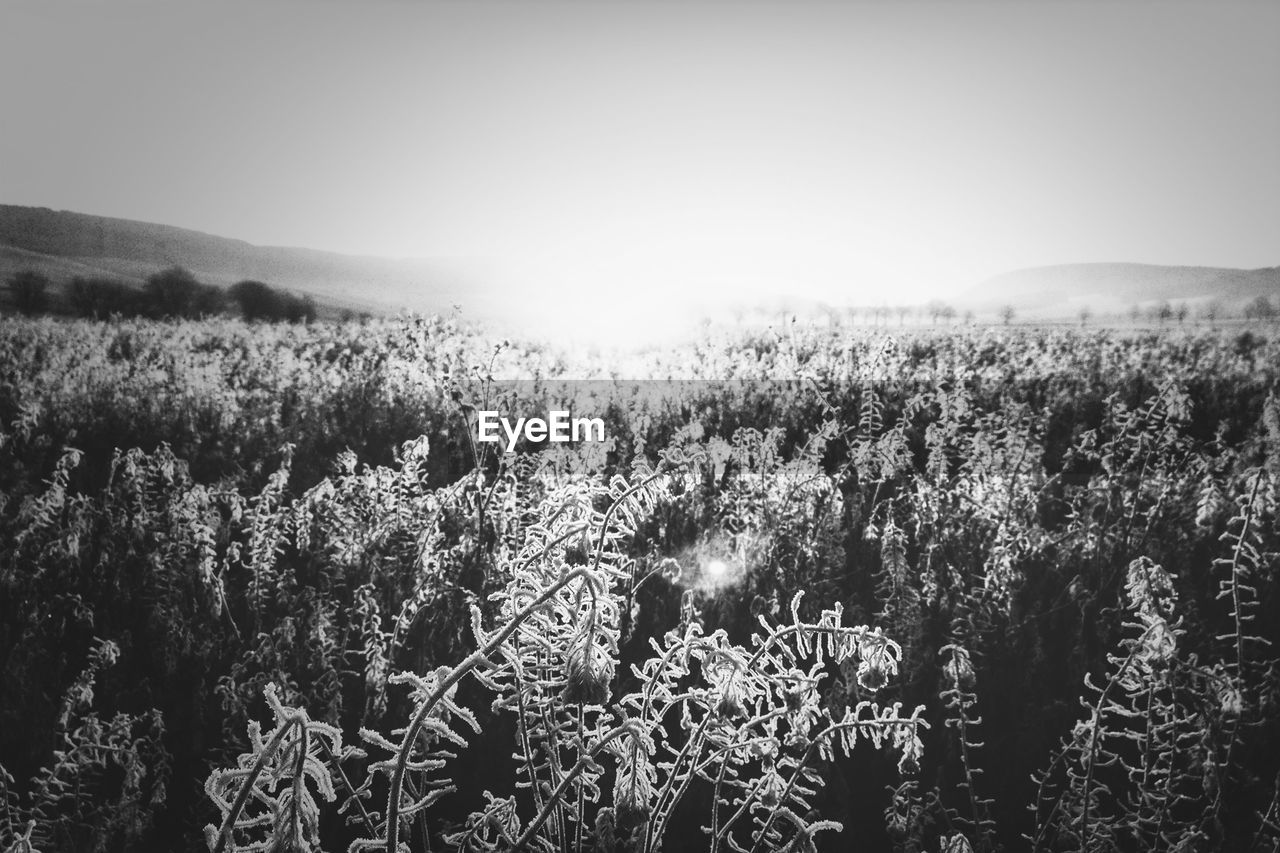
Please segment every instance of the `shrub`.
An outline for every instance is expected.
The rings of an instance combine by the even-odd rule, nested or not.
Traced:
[[[129,317],[145,314],[147,301],[141,291],[124,283],[111,279],[75,277],[72,281],[68,291],[68,299],[72,312],[78,316],[98,320],[104,320],[114,315]]]
[[[220,288],[199,283],[190,272],[181,267],[171,267],[148,277],[143,289],[149,302],[148,309],[152,316],[164,318],[196,318],[216,314],[221,311],[224,297]]]
[[[11,276],[8,282],[14,305],[21,313],[29,315],[40,313],[48,308],[49,300],[48,291],[49,281],[47,277],[35,271],[21,271]]]

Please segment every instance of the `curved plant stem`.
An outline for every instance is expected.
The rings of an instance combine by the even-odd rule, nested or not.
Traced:
[[[400,801],[411,748],[430,713],[451,688],[473,669],[488,659],[520,626],[531,614],[574,580],[582,577],[587,581],[594,597],[596,593],[587,568],[578,568],[568,573],[512,617],[510,621],[486,643],[453,668],[418,709],[405,731],[403,742],[405,746],[398,752],[388,794],[386,825],[385,849],[391,853],[398,851],[399,837]]]

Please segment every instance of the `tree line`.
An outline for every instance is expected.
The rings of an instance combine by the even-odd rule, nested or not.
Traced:
[[[96,319],[106,319],[112,316],[191,319],[238,312],[246,321],[305,323],[315,320],[318,311],[311,296],[298,296],[258,281],[244,279],[228,288],[202,283],[187,269],[175,266],[150,275],[141,289],[111,278],[74,277],[60,295],[52,292],[50,278],[36,271],[27,270],[14,273],[8,282],[11,303],[16,310],[27,315],[57,313]]]
[[[1274,321],[1280,318],[1280,307],[1264,294],[1247,301],[1232,303],[1216,298],[1200,303],[1194,309],[1186,300],[1175,304],[1167,300],[1145,306],[1133,305],[1124,316],[1133,323],[1183,324],[1189,319],[1197,323],[1205,320],[1211,325],[1220,320],[1241,319],[1249,321]],[[889,326],[896,317],[896,325],[936,325],[972,324],[979,319],[974,310],[960,310],[936,298],[922,305],[874,306],[855,306],[843,309],[827,308],[828,324],[835,326],[843,324],[856,325]],[[1085,327],[1091,320],[1114,321],[1123,318],[1120,314],[1098,314],[1090,305],[1081,305],[1071,317]],[[1009,326],[1019,317],[1018,308],[1012,304],[1004,304],[995,313],[1002,325]],[[1040,317],[1041,320],[1064,320],[1068,317]]]

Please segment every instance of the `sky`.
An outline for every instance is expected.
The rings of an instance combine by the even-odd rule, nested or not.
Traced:
[[[0,0],[0,201],[182,226],[264,245],[300,246],[358,254],[449,259],[509,287],[575,304],[628,295],[637,305],[690,296],[710,301],[783,293],[849,304],[898,303],[956,291],[1006,270],[1061,263],[1115,261],[1256,268],[1280,262],[1280,2],[727,2],[617,0],[560,2],[79,2]]]

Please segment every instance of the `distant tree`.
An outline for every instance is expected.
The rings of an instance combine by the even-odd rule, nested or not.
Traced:
[[[964,313],[963,319],[966,325],[973,325],[976,318],[975,312],[968,308]]]
[[[1004,305],[999,312],[1003,325],[1009,326],[1016,314],[1014,307],[1011,305]]]
[[[1219,300],[1215,299],[1210,301],[1203,307],[1203,315],[1208,321],[1212,327],[1215,323],[1223,314],[1223,308],[1222,304]]]
[[[75,277],[68,288],[68,300],[72,311],[78,316],[102,320],[114,315],[125,316],[135,316],[146,313],[146,300],[142,293],[129,285],[112,279]]]
[[[1136,323],[1141,319],[1141,309],[1139,305],[1133,304],[1130,309],[1129,314],[1130,322]]]
[[[1246,319],[1269,320],[1274,319],[1276,312],[1271,302],[1266,296],[1259,296],[1246,305],[1244,313]]]
[[[312,323],[316,317],[316,309],[314,301],[310,296],[302,297],[286,294],[284,298],[284,318],[291,323]]]
[[[938,324],[939,318],[954,316],[954,310],[944,302],[935,299],[928,302],[925,306],[925,310],[929,315],[933,324]]]
[[[31,315],[43,312],[48,307],[49,301],[48,292],[49,281],[47,277],[40,273],[33,271],[27,270],[17,272],[9,278],[8,285],[11,292],[14,305],[22,314]]]
[[[226,309],[226,294],[222,288],[214,285],[202,285],[196,296],[194,304],[195,310],[194,317],[208,317],[220,314]]]
[[[148,300],[150,312],[159,317],[193,318],[216,313],[222,308],[222,294],[219,288],[204,285],[197,281],[193,274],[181,267],[175,266],[154,274],[148,278],[143,290]]]
[[[1088,322],[1092,315],[1090,307],[1086,305],[1081,307],[1079,310],[1078,315],[1081,327],[1084,327]]]
[[[899,306],[894,310],[897,314],[900,326],[904,325],[906,317],[910,314],[912,309],[908,306]]]
[[[1169,302],[1165,300],[1154,309],[1155,317],[1162,326],[1175,315],[1173,309]]]
[[[229,298],[237,304],[245,321],[260,321],[275,322],[283,317],[283,305],[280,294],[267,284],[252,280],[245,280],[232,285],[228,291]]]
[[[940,314],[949,326],[957,315],[957,310],[953,307],[949,305],[943,305]]]
[[[309,323],[316,319],[316,305],[310,296],[301,297],[279,290],[259,281],[245,280],[234,284],[227,292],[228,297],[237,304],[245,321]]]
[[[1180,302],[1175,310],[1175,315],[1180,325],[1182,325],[1189,313],[1189,308],[1185,302]]]

